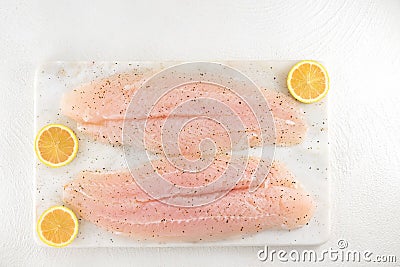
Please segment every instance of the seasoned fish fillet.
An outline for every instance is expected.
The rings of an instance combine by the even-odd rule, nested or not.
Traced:
[[[210,139],[216,142],[216,152],[226,151],[236,143],[240,142],[246,147],[247,141],[250,147],[276,143],[277,145],[286,146],[298,144],[304,139],[307,128],[302,112],[295,100],[281,93],[271,90],[261,89],[273,117],[265,130],[260,128],[257,119],[252,112],[252,108],[244,102],[242,98],[226,88],[206,83],[199,82],[180,86],[164,95],[158,102],[153,104],[152,112],[147,116],[137,115],[134,110],[140,110],[142,104],[146,97],[136,103],[128,110],[129,105],[135,93],[145,80],[145,75],[133,72],[117,74],[82,85],[65,94],[62,100],[61,107],[62,113],[76,121],[78,125],[78,129],[95,139],[113,144],[142,142],[143,139],[134,138],[130,139],[126,136],[143,136],[148,150],[159,153],[162,149],[162,145],[173,148],[179,136],[179,148],[183,155],[193,155],[199,152],[199,145],[203,139]],[[174,112],[179,105],[186,101],[190,101],[180,112]],[[216,101],[227,108],[215,108],[212,99]],[[130,132],[123,137],[123,124]],[[146,128],[142,129],[143,121],[146,121]],[[264,134],[262,143],[260,129]],[[175,130],[185,125],[179,132]],[[195,120],[190,118],[202,117]],[[204,101],[204,108],[200,103]],[[218,123],[218,121],[230,123]]]
[[[251,158],[242,178],[236,181],[237,177],[232,177],[235,183],[233,188],[223,197],[202,206],[190,207],[182,207],[174,206],[163,203],[162,199],[178,197],[183,199],[194,197],[192,195],[165,194],[160,196],[160,201],[152,198],[140,188],[128,171],[111,172],[103,173],[87,171],[82,172],[72,181],[64,186],[63,201],[83,218],[111,232],[129,236],[137,240],[170,241],[188,241],[192,242],[221,239],[252,234],[268,229],[293,229],[303,226],[309,222],[314,212],[314,203],[312,197],[299,186],[290,172],[280,163],[274,161],[264,183],[253,193],[249,192],[249,184],[252,178],[251,176],[258,162],[255,158]],[[217,186],[209,186],[216,178],[224,167],[223,161],[219,161],[202,172],[196,173],[179,172],[165,161],[157,160],[153,164],[161,175],[171,183],[188,187],[207,186],[207,191],[203,191],[204,196],[230,188],[224,188],[224,183]]]

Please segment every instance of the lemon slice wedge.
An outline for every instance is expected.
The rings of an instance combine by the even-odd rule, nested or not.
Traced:
[[[53,206],[45,211],[40,217],[37,224],[37,232],[40,239],[42,241],[46,244],[53,247],[64,247],[70,244],[76,237],[78,233],[78,220],[76,216],[73,211],[66,207],[62,206]]]
[[[297,63],[292,68],[289,72],[287,79],[287,85],[291,95],[299,101],[303,103],[314,103],[320,101],[324,97],[325,97],[329,90],[329,77],[326,69],[319,62],[310,60],[305,60]]]
[[[76,156],[78,151],[78,140],[76,136],[73,131],[69,128],[63,125],[59,124],[51,124],[42,128],[38,133],[35,140],[35,151],[37,156],[41,162],[48,166],[53,167],[59,167],[64,166],[71,162]]]

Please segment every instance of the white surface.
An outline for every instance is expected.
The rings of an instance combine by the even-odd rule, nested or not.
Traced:
[[[76,247],[169,247],[230,246],[238,245],[245,246],[270,244],[271,245],[315,245],[323,243],[329,238],[330,224],[330,215],[328,169],[328,136],[327,105],[328,97],[320,102],[313,105],[298,104],[304,113],[308,128],[306,137],[300,145],[275,148],[275,159],[284,163],[291,172],[295,174],[297,180],[314,199],[316,204],[316,211],[308,224],[298,229],[289,231],[285,230],[266,230],[251,236],[232,238],[215,242],[177,243],[138,242],[130,238],[110,233],[85,220],[80,220],[80,230],[76,240],[69,246]],[[78,131],[76,127],[76,122],[62,115],[60,111],[60,104],[62,96],[80,84],[92,81],[100,74],[100,78],[107,77],[116,73],[128,72],[138,68],[138,73],[146,73],[146,69],[150,69],[151,73],[159,71],[161,65],[165,68],[179,63],[175,62],[114,62],[50,62],[42,64],[36,73],[35,82],[35,113],[36,123],[35,132],[50,123],[61,123],[70,127],[76,132],[80,142],[79,152],[76,159],[66,167],[56,169],[47,167],[37,159],[34,164],[36,168],[35,177],[36,181],[34,214],[36,222],[45,210],[54,205],[62,205],[63,186],[73,179],[81,170],[104,171],[115,171],[127,169],[126,159],[122,148],[95,142]],[[228,66],[233,67],[247,76],[260,88],[266,88],[288,94],[286,83],[287,74],[296,61],[237,61],[235,62],[219,62]],[[261,153],[260,149],[253,149],[250,154]],[[44,245],[37,237],[38,245]],[[272,151],[265,156],[273,156]],[[139,158],[144,157],[141,153]]]
[[[368,249],[378,254],[400,254],[399,204],[400,144],[398,137],[400,130],[399,80],[400,74],[400,1],[320,1],[292,2],[207,1],[192,2],[172,1],[160,3],[145,0],[139,4],[117,1],[112,4],[97,1],[93,4],[81,1],[6,1],[0,4],[0,121],[2,125],[0,132],[0,201],[1,205],[0,214],[0,266],[66,266],[88,264],[102,266],[112,265],[127,266],[160,266],[164,265],[183,266],[203,266],[212,264],[222,266],[246,266],[267,265],[258,261],[256,255],[260,247],[145,249],[56,249],[38,247],[34,242],[32,232],[33,178],[33,81],[35,66],[45,60],[121,60],[125,59],[140,60],[183,59],[187,60],[228,59],[289,59],[318,58],[329,63],[329,71],[332,77],[329,112],[330,120],[331,164],[333,187],[333,231],[331,240],[317,249],[335,248],[338,238],[346,238],[351,249]]]

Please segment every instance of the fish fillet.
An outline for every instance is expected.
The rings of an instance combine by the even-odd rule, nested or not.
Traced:
[[[302,112],[297,103],[289,97],[273,90],[261,89],[273,117],[267,129],[263,129],[263,143],[261,139],[258,119],[252,112],[252,108],[239,97],[226,88],[204,83],[195,83],[181,86],[166,94],[158,102],[154,103],[152,112],[147,116],[136,116],[135,111],[141,109],[141,102],[133,103],[134,109],[127,109],[137,89],[144,83],[145,75],[133,72],[114,75],[82,85],[65,94],[61,103],[61,110],[63,114],[71,118],[77,122],[79,130],[97,140],[114,144],[121,144],[123,140],[123,125],[128,128],[133,136],[142,136],[134,131],[144,131],[143,135],[146,143],[146,148],[151,151],[160,152],[163,145],[171,148],[175,147],[177,133],[175,129],[192,118],[201,115],[208,117],[190,121],[179,133],[179,142],[178,146],[182,154],[193,155],[198,152],[201,141],[207,139],[215,140],[216,151],[226,151],[233,145],[227,136],[234,142],[247,144],[251,147],[275,143],[282,146],[287,146],[300,143],[304,139],[307,128]],[[187,100],[191,101],[183,110],[182,114],[173,114],[179,104]],[[226,106],[230,110],[215,109],[209,99],[213,99]],[[209,100],[208,105],[203,106],[195,101]],[[170,128],[160,130],[168,120]],[[217,121],[228,121],[230,129],[226,129],[226,125]],[[147,121],[145,130],[141,129],[145,120]],[[129,142],[142,142],[143,138],[139,140],[129,140]],[[142,101],[146,101],[145,97]]]
[[[101,173],[88,171],[81,172],[74,180],[64,186],[63,201],[82,217],[102,228],[117,234],[127,235],[136,240],[171,241],[188,241],[192,242],[222,239],[256,233],[268,229],[293,229],[303,226],[308,223],[314,213],[314,203],[312,197],[299,186],[292,175],[283,164],[274,162],[264,183],[253,193],[249,192],[248,187],[256,160],[251,159],[248,164],[243,178],[237,181],[233,189],[223,197],[206,205],[194,207],[180,207],[168,205],[151,197],[143,191],[132,178],[131,174],[127,171]],[[187,173],[178,173],[166,163],[158,161],[154,163],[163,177],[173,183],[188,186],[203,186],[209,184],[217,176],[216,171],[222,166],[219,162],[211,168],[207,168],[203,174]],[[208,187],[210,194],[218,190],[223,190],[223,187]],[[179,197],[175,195],[165,195],[166,198]],[[190,198],[190,195],[180,195],[181,198]]]

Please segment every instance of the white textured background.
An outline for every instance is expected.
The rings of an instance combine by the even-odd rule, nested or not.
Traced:
[[[294,1],[290,3],[282,1],[269,2],[241,1],[146,1],[135,3],[131,1],[94,1],[90,4],[85,1],[30,1],[2,0],[0,4],[0,209],[0,266],[78,266],[84,264],[103,266],[111,265],[162,266],[203,266],[212,264],[223,266],[243,266],[268,265],[257,260],[257,247],[154,249],[61,249],[41,248],[35,245],[32,235],[33,165],[33,79],[36,66],[44,60],[147,60],[290,59],[314,58],[327,62],[331,76],[330,111],[331,164],[333,191],[333,227],[331,240],[317,249],[335,247],[338,239],[343,238],[347,240],[351,249],[369,250],[379,254],[396,254],[400,262],[400,140],[400,1]]]

